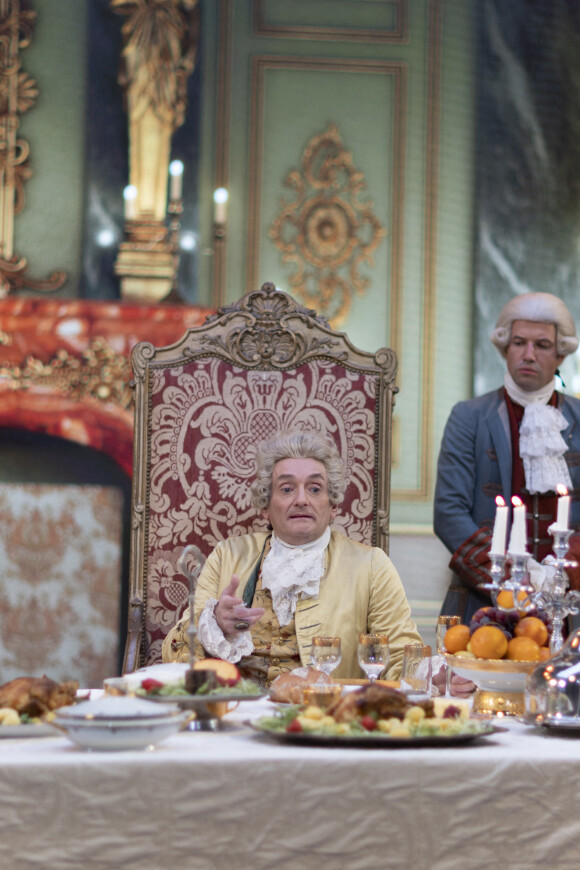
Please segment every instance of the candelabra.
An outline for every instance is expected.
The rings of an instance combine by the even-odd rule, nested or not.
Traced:
[[[552,633],[550,643],[550,651],[552,655],[558,652],[564,644],[563,627],[565,618],[569,615],[579,613],[580,592],[568,589],[569,583],[565,568],[576,567],[577,561],[565,559],[569,546],[569,539],[572,532],[568,529],[564,530],[552,527],[548,529],[554,540],[553,550],[556,558],[548,563],[554,568],[552,579],[540,591],[530,596],[533,600],[532,606],[537,606],[543,609],[552,617]],[[546,559],[542,564],[548,564]]]
[[[541,589],[535,590],[529,581],[527,565],[530,555],[508,553],[507,558],[502,555],[490,554],[491,562],[491,582],[483,585],[491,594],[494,605],[505,611],[511,611],[516,607],[520,613],[525,613],[537,608],[547,612],[552,624],[550,644],[550,652],[552,656],[560,650],[564,642],[563,629],[564,621],[568,615],[580,613],[580,592],[568,589],[569,583],[566,569],[577,566],[577,562],[565,558],[571,533],[570,529],[563,529],[554,524],[548,529],[554,540],[553,548],[554,556],[545,558],[542,564],[548,569]],[[498,604],[498,595],[503,589],[511,592],[512,597],[510,606]],[[504,576],[506,561],[511,564],[509,576]]]

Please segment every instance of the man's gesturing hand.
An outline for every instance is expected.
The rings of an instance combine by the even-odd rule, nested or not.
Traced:
[[[236,629],[236,623],[244,622],[249,626],[257,621],[265,612],[263,608],[246,608],[239,597],[235,594],[240,582],[239,576],[234,574],[229,584],[223,591],[215,608],[214,613],[218,625],[226,637],[236,633],[240,629]]]

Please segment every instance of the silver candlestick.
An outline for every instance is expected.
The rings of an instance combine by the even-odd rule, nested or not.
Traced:
[[[178,560],[177,565],[178,570],[189,580],[189,600],[190,618],[187,632],[189,644],[190,656],[190,669],[192,669],[195,661],[195,643],[197,632],[194,617],[195,595],[197,580],[205,562],[205,558],[199,549],[196,545],[187,545],[183,550]]]
[[[482,585],[483,588],[489,591],[494,605],[496,607],[498,594],[504,587],[504,574],[506,558],[504,554],[498,554],[490,553],[491,567],[490,566],[491,582]]]
[[[560,529],[553,524],[548,529],[554,540],[553,548],[555,559],[546,558],[542,564],[549,565],[554,568],[554,573],[551,579],[544,583],[544,588],[531,596],[534,605],[543,608],[552,619],[552,632],[550,642],[550,652],[552,656],[560,650],[564,642],[563,628],[566,617],[571,614],[577,614],[580,610],[580,592],[568,589],[569,583],[566,568],[575,567],[578,562],[564,558],[569,548],[569,539],[573,531]]]
[[[500,588],[502,590],[509,590],[512,594],[512,601],[511,606],[506,606],[500,605],[499,609],[506,611],[511,611],[516,607],[520,610],[525,610],[531,606],[530,601],[533,590],[528,581],[528,561],[530,557],[527,553],[520,554],[512,553],[508,553],[508,560],[511,565],[510,576],[502,581]],[[497,604],[497,591],[494,598],[494,604]],[[523,599],[518,596],[523,592],[525,596]]]

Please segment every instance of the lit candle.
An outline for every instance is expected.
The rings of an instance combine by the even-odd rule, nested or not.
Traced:
[[[176,201],[182,199],[182,185],[184,165],[181,160],[174,160],[169,164],[170,182],[170,201]]]
[[[512,496],[513,514],[513,518],[510,538],[508,550],[510,554],[517,555],[527,555],[527,550],[526,545],[527,541],[526,530],[526,511],[525,506],[522,501],[518,496]]]
[[[569,519],[570,497],[567,488],[561,484],[557,484],[557,490],[559,495],[557,513],[556,524],[558,531],[566,531],[569,527]]]
[[[132,220],[136,218],[136,201],[138,192],[136,185],[127,185],[123,190],[125,218],[128,220]]]
[[[213,197],[214,201],[214,224],[226,224],[227,212],[228,191],[224,188],[219,188],[215,190]]]
[[[508,508],[504,500],[501,496],[497,496],[495,500],[496,504],[496,511],[490,553],[496,555],[504,555],[505,551]]]

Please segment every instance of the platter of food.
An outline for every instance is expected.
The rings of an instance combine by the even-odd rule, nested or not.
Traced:
[[[248,726],[258,733],[281,742],[301,745],[351,748],[408,748],[461,746],[506,730],[491,723],[477,720],[468,720],[457,724],[445,731],[437,731],[434,725],[431,734],[427,730],[411,733],[407,736],[396,736],[376,730],[368,731],[363,728],[352,727],[347,733],[334,733],[330,730],[317,730],[297,732],[291,731],[281,721],[277,721],[274,715],[247,722]]]
[[[467,705],[454,704],[453,699],[431,699],[415,703],[411,702],[404,693],[392,688],[374,685],[362,687],[349,692],[327,708],[305,704],[280,707],[273,713],[248,722],[250,728],[261,735],[283,742],[306,745],[376,748],[454,746],[468,743],[504,730],[488,721],[470,719]]]
[[[0,725],[0,738],[15,738],[19,739],[26,738],[37,738],[56,735],[57,731],[54,726],[47,722],[39,721],[41,722],[34,722],[22,723],[11,725]]]
[[[104,687],[106,695],[130,695],[163,705],[191,712],[194,718],[190,722],[188,730],[213,729],[218,721],[240,701],[256,701],[267,696],[267,691],[252,680],[242,678],[236,665],[220,659],[205,659],[195,663],[192,669],[187,663],[162,664],[151,666],[119,678],[105,680]]]
[[[241,690],[235,691],[212,691],[205,694],[190,694],[185,691],[175,691],[175,687],[172,687],[173,691],[159,694],[148,693],[141,695],[154,702],[164,704],[177,705],[183,709],[192,710],[201,710],[209,704],[230,703],[245,701],[256,701],[266,697],[266,692],[254,689],[253,685],[246,691]]]
[[[519,719],[524,724],[534,726],[545,732],[557,733],[564,736],[580,737],[580,718],[573,716],[563,716],[537,717],[532,714],[526,714]]]
[[[33,738],[56,735],[56,730],[51,722],[58,708],[74,705],[79,684],[75,681],[58,682],[45,675],[41,677],[20,676],[0,686],[0,738]]]

